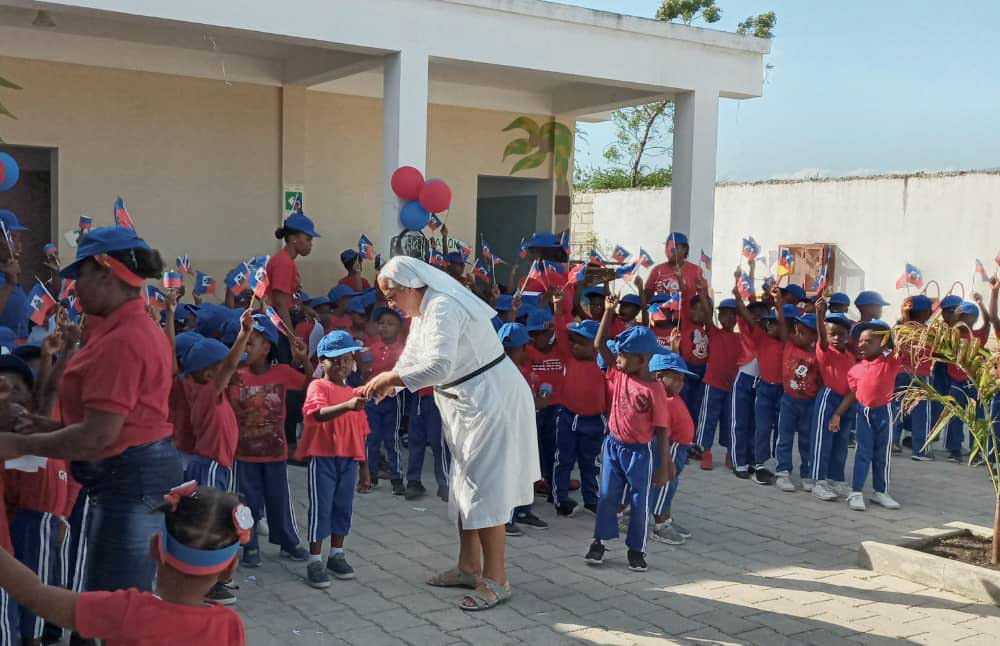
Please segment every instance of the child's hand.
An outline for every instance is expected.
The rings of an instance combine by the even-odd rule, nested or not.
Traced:
[[[357,488],[357,493],[368,493],[371,489],[371,477],[367,466],[363,466],[360,470]]]
[[[617,295],[609,293],[605,299],[605,311],[615,311],[619,301],[619,299]]]
[[[177,289],[172,288],[167,290],[166,297],[166,309],[168,316],[172,317],[176,310],[178,299]]]
[[[640,294],[644,291],[644,284],[643,280],[641,276],[636,276],[633,283],[637,289]]]
[[[742,276],[742,266],[738,265],[733,275],[735,280],[739,281]]]
[[[294,335],[291,335],[289,339],[292,351],[293,359],[298,365],[305,365],[308,358],[308,347],[303,343],[301,339]]]
[[[552,299],[553,309],[557,314],[562,311],[562,304],[564,300],[565,293],[562,289],[553,290]]]
[[[777,305],[781,300],[781,288],[776,284],[770,289],[769,293],[772,298]]]
[[[240,321],[241,327],[241,331],[243,334],[247,334],[253,329],[254,323],[254,311],[248,308],[241,315]]]
[[[522,294],[520,291],[512,298],[512,309],[516,312],[521,308],[522,302]]]
[[[827,302],[825,297],[818,297],[816,300],[814,305],[815,309],[815,314],[818,321],[822,321],[825,317],[827,309]]]
[[[360,397],[354,397],[349,403],[349,407],[351,410],[358,411],[364,410],[367,402],[366,398]]]
[[[981,294],[975,291],[972,295],[973,302],[977,304],[978,305],[982,305],[983,303],[983,298]]]
[[[670,350],[676,354],[679,354],[681,342],[681,334],[679,328],[674,328],[671,333],[668,340]]]
[[[672,460],[668,459],[662,463],[659,469],[655,472],[653,480],[653,485],[657,487],[664,487],[676,477],[676,469]]]
[[[989,283],[990,287],[993,292],[1000,290],[1000,279],[995,275],[989,278]]]
[[[51,364],[52,359],[57,352],[62,348],[63,340],[62,328],[57,327],[57,329],[46,337],[43,341],[41,347],[41,355],[43,362]]]
[[[840,430],[841,416],[835,413],[830,419],[828,426],[830,432],[835,433],[839,432]]]

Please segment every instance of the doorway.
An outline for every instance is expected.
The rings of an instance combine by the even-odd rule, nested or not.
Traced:
[[[10,154],[19,166],[19,179],[11,189],[0,193],[0,208],[12,211],[16,214],[21,225],[30,229],[21,233],[22,248],[20,262],[21,271],[18,283],[28,292],[34,284],[36,276],[45,282],[50,278],[49,271],[45,266],[44,245],[54,241],[58,246],[63,247],[56,238],[54,222],[56,163],[56,149],[0,144],[0,151]]]
[[[528,239],[537,231],[551,230],[552,212],[552,184],[549,180],[480,176],[478,180],[478,192],[476,222],[477,239],[476,246],[477,256],[481,255],[483,239],[488,242],[492,251],[508,264],[496,266],[497,283],[511,292],[511,269],[517,264],[517,270],[514,276],[517,281],[526,276],[530,268],[518,255],[522,240]]]

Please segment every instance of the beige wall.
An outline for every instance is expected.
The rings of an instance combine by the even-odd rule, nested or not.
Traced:
[[[23,91],[5,93],[4,102],[20,119],[0,121],[3,138],[11,144],[58,148],[59,165],[57,241],[65,258],[73,256],[61,236],[84,214],[94,216],[98,225],[110,225],[114,197],[121,193],[141,235],[160,249],[170,264],[177,254],[189,253],[194,266],[215,276],[221,284],[225,271],[250,254],[271,253],[277,248],[272,233],[280,218],[281,90],[277,88],[1,57],[3,75],[25,86]],[[341,249],[355,247],[360,232],[377,241],[379,234],[382,113],[380,100],[307,91],[305,117],[305,210],[323,237],[315,242],[313,255],[300,264],[304,287],[312,293],[324,291],[344,273],[338,258]],[[444,178],[454,190],[448,221],[452,235],[474,244],[478,175],[507,175],[517,158],[502,161],[504,146],[523,132],[501,132],[518,114],[435,105],[429,106],[427,176]],[[518,177],[550,178],[551,161]]]

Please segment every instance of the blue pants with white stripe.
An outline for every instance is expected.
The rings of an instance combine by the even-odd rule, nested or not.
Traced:
[[[760,379],[757,385],[754,413],[754,458],[756,465],[761,466],[773,455],[777,433],[780,406],[784,393],[783,384],[773,384]]]
[[[851,408],[842,418],[841,428],[836,434],[829,431],[829,421],[843,400],[843,396],[825,386],[820,391],[815,401],[811,424],[812,432],[812,471],[810,476],[814,481],[829,480],[836,482],[846,482],[845,470],[850,432],[854,425],[854,419],[857,413],[856,406]]]
[[[691,372],[696,373],[694,377],[685,375],[685,383],[681,392],[681,396],[692,418],[697,420],[701,407],[704,394],[703,380],[706,369],[706,364],[698,365],[689,363],[688,368]]]
[[[553,469],[555,461],[557,419],[565,407],[554,404],[541,409],[536,412],[536,423],[540,463],[540,469],[542,480],[551,482],[553,474]]]
[[[793,466],[793,455],[792,446],[797,434],[798,450],[800,461],[800,478],[811,478],[812,468],[812,429],[811,425],[815,398],[797,398],[784,394],[780,402],[780,409],[778,423],[778,437],[776,449],[776,473],[791,473]]]
[[[366,437],[368,464],[373,483],[378,480],[379,453],[383,446],[386,451],[386,456],[391,480],[401,479],[399,431],[401,425],[403,408],[403,398],[399,395],[392,397],[388,397],[377,403],[373,400],[366,404],[365,410],[371,431]]]
[[[754,445],[755,427],[754,412],[756,395],[759,378],[740,371],[735,378],[731,394],[730,419],[730,443],[729,450],[734,469],[745,470],[754,460]]]
[[[672,502],[676,494],[679,484],[679,478],[688,460],[688,451],[689,445],[681,445],[674,443],[671,449],[671,454],[675,467],[675,477],[664,487],[652,487],[650,495],[650,511],[654,517],[670,514]],[[652,449],[654,464],[653,471],[659,468],[660,464],[658,445],[654,438]]]
[[[653,461],[652,444],[625,444],[610,434],[605,439],[602,462],[600,495],[595,522],[594,538],[598,540],[617,539],[619,535],[617,512],[626,486],[630,491],[631,516],[625,541],[628,549],[645,553],[649,520],[649,496],[652,477]]]
[[[962,421],[953,417],[948,423],[945,445],[949,453],[956,454],[961,452],[965,437],[965,427]],[[970,398],[977,398],[975,385],[970,381],[962,383],[951,379],[950,384],[950,393],[955,399],[958,405],[964,408]],[[981,407],[977,407],[977,417],[982,415]],[[970,447],[975,444],[970,435]]]
[[[27,567],[35,572],[41,582],[51,585],[61,585],[59,556],[57,538],[62,521],[59,517],[49,513],[21,509],[16,512],[10,522],[10,535],[16,558]],[[26,607],[20,606],[19,621],[21,639],[37,639],[41,638],[45,622],[43,618],[37,616]],[[14,644],[17,640],[2,642]]]
[[[287,475],[287,464],[284,460],[273,462],[253,462],[237,460],[234,466],[238,490],[244,497],[247,505],[253,513],[255,522],[261,519],[265,510],[269,529],[268,539],[271,544],[278,545],[287,550],[298,546],[301,542],[290,494]],[[257,532],[252,532],[250,541],[246,544],[245,549],[254,550],[259,548]]]
[[[731,412],[732,394],[708,385],[704,385],[700,408],[696,418],[697,422],[695,439],[694,443],[704,449],[711,449],[714,444],[716,429],[720,428],[720,444],[724,444],[722,433],[729,430],[731,422]]]
[[[571,471],[579,463],[582,497],[585,504],[596,504],[599,498],[598,479],[602,445],[607,427],[606,417],[602,415],[590,416],[580,416],[564,408],[557,417],[556,428],[556,449],[553,471],[553,487],[555,505],[569,500],[569,488]]]
[[[893,434],[894,418],[891,403],[874,408],[864,407],[859,410],[857,418],[856,448],[853,472],[852,487],[853,491],[862,491],[871,468],[873,487],[876,492],[887,493],[890,479],[891,438]]]
[[[184,474],[185,481],[196,480],[200,485],[218,489],[222,491],[231,491],[234,486],[231,469],[220,464],[216,461],[199,455],[191,455]]]
[[[440,413],[434,400],[434,395],[419,396],[415,394],[411,397],[408,434],[409,440],[407,471],[407,482],[421,482],[425,450],[428,446],[432,450],[435,478],[438,486],[445,486],[449,483],[447,474],[451,456],[442,438],[442,423]]]
[[[308,541],[313,542],[321,542],[331,535],[347,536],[350,530],[355,489],[358,479],[358,462],[348,457],[312,457],[308,460],[307,487],[309,499],[308,528]]]
[[[899,446],[901,441],[901,437],[904,430],[912,432],[911,421],[911,415],[902,411],[899,400],[893,398],[892,405],[895,416],[893,444]],[[894,394],[897,395],[904,390],[910,385],[912,378],[910,374],[900,372],[896,377],[895,382]]]
[[[896,419],[901,421],[900,425],[906,424],[911,433],[912,452],[914,456],[921,456],[925,455],[923,448],[941,411],[939,405],[923,399],[906,415],[898,414]],[[927,381],[930,377],[923,377],[912,375],[900,375],[905,377],[905,386],[909,386],[912,381],[921,380]],[[893,442],[898,444],[898,438],[902,432],[897,432]],[[899,411],[899,404],[894,402],[893,406],[895,410]]]

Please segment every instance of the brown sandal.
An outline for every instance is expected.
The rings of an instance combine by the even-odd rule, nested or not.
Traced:
[[[473,589],[476,588],[479,577],[462,572],[457,566],[448,570],[439,573],[427,580],[427,584],[436,587],[457,587]]]

